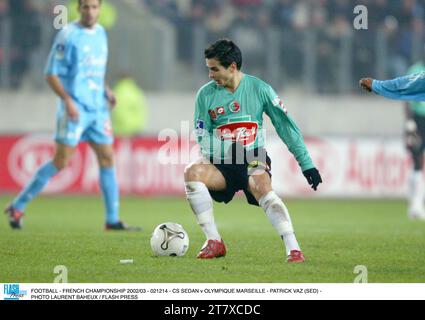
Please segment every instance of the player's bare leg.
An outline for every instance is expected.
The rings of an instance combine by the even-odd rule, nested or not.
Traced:
[[[284,242],[287,250],[287,262],[303,262],[305,260],[295,236],[294,231],[287,207],[285,205],[279,197],[274,192],[271,185],[271,178],[267,172],[257,172],[257,174],[251,175],[249,178],[249,190],[256,199],[265,212],[269,220]]]
[[[105,218],[106,222],[105,226],[106,230],[117,230],[136,231],[140,231],[142,228],[128,226],[119,220],[119,189],[114,166],[114,155],[113,146],[109,144],[101,144],[89,143],[96,155],[99,165],[99,181],[102,191],[105,209]]]
[[[62,169],[67,166],[76,148],[64,144],[56,143],[56,148],[54,156],[52,160],[48,162],[38,169],[34,176],[20,193],[5,210],[5,212],[8,216],[10,226],[14,229],[21,229],[23,225],[23,221],[24,211],[29,202],[40,193],[52,177],[58,173]]]
[[[197,258],[207,259],[224,256],[226,253],[226,249],[216,226],[213,213],[213,202],[208,190],[220,191],[226,189],[226,183],[225,179],[219,170],[213,165],[204,159],[200,159],[187,166],[184,173],[187,199],[189,202],[199,224],[206,236],[207,240]]]
[[[76,148],[75,146],[71,146],[59,143],[56,143],[56,149],[53,161],[54,166],[59,170],[61,170],[65,168],[69,163],[74,153]]]

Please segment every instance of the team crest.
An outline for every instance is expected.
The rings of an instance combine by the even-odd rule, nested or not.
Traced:
[[[239,112],[241,108],[240,104],[236,101],[232,102],[229,106],[229,110],[234,113]]]
[[[217,107],[216,110],[217,115],[224,115],[225,113],[225,108],[221,106],[219,107]]]
[[[65,55],[65,45],[60,43],[59,42],[56,46],[55,58],[58,60],[60,60],[64,59]]]

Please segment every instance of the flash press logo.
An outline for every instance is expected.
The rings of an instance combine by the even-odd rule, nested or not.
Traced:
[[[18,284],[5,284],[4,287],[4,296],[5,294],[4,300],[18,300],[22,298],[27,295],[27,291],[20,290],[20,285]]]

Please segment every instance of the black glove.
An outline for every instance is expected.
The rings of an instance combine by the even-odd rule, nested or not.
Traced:
[[[322,179],[320,174],[318,170],[316,168],[313,168],[303,171],[303,173],[307,180],[309,184],[312,188],[316,191],[319,184],[322,183]]]

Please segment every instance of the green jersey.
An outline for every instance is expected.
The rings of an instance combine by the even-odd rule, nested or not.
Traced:
[[[237,90],[233,93],[212,81],[203,86],[199,91],[196,98],[194,123],[198,142],[201,148],[202,155],[206,158],[226,159],[233,144],[238,142],[247,150],[265,147],[265,133],[263,129],[263,114],[266,113],[270,118],[279,136],[294,156],[303,171],[314,167],[306,147],[300,130],[289,116],[283,104],[271,86],[255,77],[244,74]]]
[[[423,101],[413,101],[408,103],[411,111],[415,114],[422,116],[425,116],[425,102]],[[409,68],[408,73],[408,74],[412,74],[421,72],[425,71],[425,65],[423,62],[419,62]]]

